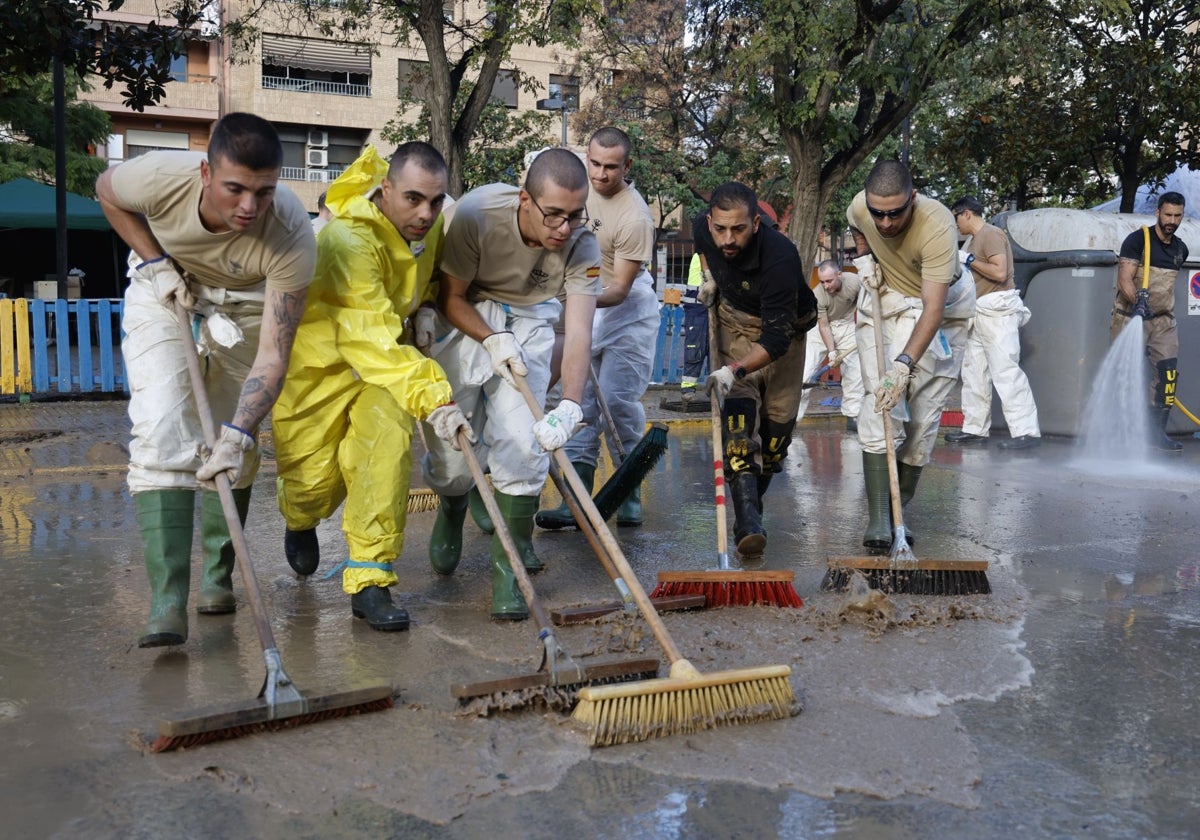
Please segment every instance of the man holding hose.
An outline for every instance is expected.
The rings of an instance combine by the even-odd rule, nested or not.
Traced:
[[[298,197],[278,183],[283,157],[282,145],[271,123],[248,113],[230,113],[214,125],[207,152],[154,151],[104,171],[96,182],[97,196],[112,227],[131,248],[123,321],[122,349],[130,390],[129,412],[132,423],[128,485],[135,502],[151,591],[150,616],[138,646],[183,645],[188,635],[187,615],[196,488],[205,487],[201,502],[202,584],[196,607],[200,614],[230,613],[236,608],[231,581],[235,557],[214,480],[222,472],[229,479],[240,518],[244,521],[259,460],[254,434],[280,392],[314,268],[316,245],[308,215]],[[204,379],[215,422],[221,423],[219,437],[210,454],[204,442],[175,304],[185,307],[197,323]]]
[[[893,424],[901,504],[908,504],[935,444],[945,402],[959,376],[967,335],[968,321],[975,312],[975,294],[969,270],[963,270],[958,257],[957,232],[952,214],[943,204],[917,193],[906,165],[889,159],[876,164],[848,208],[847,217],[860,256],[854,260],[863,285],[880,291],[882,312],[875,314],[870,293],[859,296],[857,343],[866,394],[859,415],[858,426],[870,517],[863,542],[865,547],[885,553],[892,544],[891,498],[884,422]],[[888,367],[878,370],[874,318],[881,317]]]

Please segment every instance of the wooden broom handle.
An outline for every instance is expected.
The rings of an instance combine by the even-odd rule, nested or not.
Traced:
[[[276,643],[269,623],[239,516],[228,478],[223,472],[214,477],[229,533],[261,644],[264,650],[276,649]],[[210,407],[192,331],[189,312],[176,300],[174,306],[197,409],[206,444],[210,451],[216,443],[216,435]]]
[[[729,568],[728,553],[728,534],[726,510],[726,494],[724,470],[721,409],[715,389],[710,392],[711,422],[711,433],[713,453],[715,503],[718,563],[723,570]],[[711,375],[719,364],[719,346],[717,324],[717,308],[714,304],[708,311],[709,369]],[[702,268],[707,271],[706,259],[701,255]]]
[[[603,544],[611,560],[628,587],[644,619],[672,664],[683,659],[682,654],[670,636],[667,628],[643,589],[579,477],[575,472],[562,449],[558,447],[551,454],[575,493],[579,503]],[[515,373],[512,378],[535,419],[540,421],[544,415],[524,376]]]
[[[891,422],[890,412],[882,412],[887,455],[887,461],[890,491],[890,501],[894,528],[903,527],[902,506],[900,499],[894,437]],[[876,341],[877,387],[885,375],[884,370],[886,363],[884,347],[884,333],[882,323],[882,308],[881,297],[878,287],[869,285],[873,309],[872,317],[874,334]]]

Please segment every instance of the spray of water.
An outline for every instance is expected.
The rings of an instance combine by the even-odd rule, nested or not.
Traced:
[[[1147,366],[1144,353],[1143,318],[1136,316],[1131,319],[1110,347],[1098,371],[1081,421],[1078,464],[1084,467],[1132,467],[1148,464],[1151,452],[1149,428]]]

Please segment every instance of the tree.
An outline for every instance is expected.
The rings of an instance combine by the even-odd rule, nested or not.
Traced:
[[[293,24],[302,31],[316,30],[330,36],[373,45],[386,37],[398,44],[422,43],[428,62],[424,118],[427,138],[448,159],[450,192],[460,196],[467,181],[465,166],[471,154],[471,145],[501,70],[515,45],[576,47],[584,27],[602,18],[602,0],[490,0],[480,7],[467,3],[465,15],[449,14],[444,0],[343,0],[333,11],[328,0],[297,0],[292,5]],[[239,21],[227,27],[228,32],[243,44],[256,36],[254,21],[262,8],[248,10]],[[535,82],[512,71],[518,87],[535,90]]]
[[[80,79],[92,73],[103,79],[106,89],[121,84],[126,106],[138,112],[162,99],[169,81],[171,60],[186,51],[185,32],[200,20],[202,0],[179,0],[161,14],[162,19],[176,19],[175,26],[152,22],[142,26],[97,25],[95,14],[100,11],[120,9],[124,0],[6,0],[0,7],[0,89],[6,87],[12,78],[28,78],[44,72],[57,59]]]
[[[48,184],[53,184],[55,131],[52,103],[52,82],[47,74],[31,78],[9,77],[0,93],[0,124],[8,126],[7,136],[0,137],[0,182],[26,177]],[[109,136],[111,123],[107,114],[91,105],[75,103],[67,106],[66,133],[66,189],[89,197],[93,196],[96,179],[107,164],[89,152],[88,146],[102,143]]]

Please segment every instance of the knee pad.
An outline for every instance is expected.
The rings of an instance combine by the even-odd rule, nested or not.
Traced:
[[[1177,358],[1170,358],[1159,361],[1156,366],[1157,372],[1157,384],[1155,396],[1155,404],[1160,407],[1173,407],[1176,399],[1177,371]]]
[[[723,412],[725,457],[727,472],[740,472],[751,468],[759,448],[756,440],[757,408],[755,400],[743,398],[731,398],[725,400]]]
[[[786,456],[796,422],[794,419],[786,422],[765,421],[763,429],[763,473],[782,471],[781,463]]]

